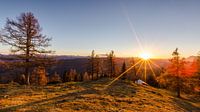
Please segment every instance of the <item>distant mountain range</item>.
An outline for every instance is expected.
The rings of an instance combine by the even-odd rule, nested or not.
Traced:
[[[190,57],[186,58],[186,62],[187,61],[191,62],[197,59],[197,56],[188,56]]]
[[[77,59],[84,58],[88,58],[88,56],[82,56],[68,55],[54,55],[53,57],[57,58],[56,59],[56,60],[60,60],[71,59]]]
[[[56,60],[63,60],[76,59],[85,58],[89,58],[89,56],[85,56],[73,55],[53,55],[53,58],[54,56]],[[14,55],[12,55],[0,54],[0,61],[6,59],[12,59]],[[190,56],[186,58],[186,61],[190,61],[189,62],[193,61],[198,57],[194,56]],[[157,60],[168,61],[168,59],[155,59],[157,58],[151,60]],[[102,57],[106,57],[106,54],[101,54],[98,56]],[[119,57],[122,58],[127,58],[125,57]]]
[[[74,59],[87,58],[89,57],[87,56],[82,56],[68,55],[53,55],[53,58],[54,56],[56,60],[63,60]],[[12,55],[0,54],[0,61],[4,60],[8,60],[6,59],[11,60],[12,60],[14,56],[15,55]]]

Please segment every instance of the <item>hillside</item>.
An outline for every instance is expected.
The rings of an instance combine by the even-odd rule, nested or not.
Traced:
[[[176,98],[171,92],[165,90],[159,89],[154,88],[149,86],[143,86],[135,84],[131,82],[125,81],[118,81],[106,89],[102,89],[112,80],[108,79],[101,79],[97,81],[85,82],[71,82],[53,85],[50,85],[43,87],[30,86],[30,87],[13,84],[0,84],[0,112],[10,112],[14,111],[21,112],[30,112],[34,111],[43,112],[64,112],[77,111],[84,112],[88,111],[99,112],[118,112],[116,111],[124,112],[131,111],[135,112],[139,111],[146,112],[189,112],[187,111],[200,112],[200,98],[196,96],[194,100],[192,97],[185,97],[181,99]]]

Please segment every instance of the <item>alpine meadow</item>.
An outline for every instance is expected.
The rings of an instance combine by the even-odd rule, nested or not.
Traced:
[[[27,0],[14,1],[10,0],[2,0],[0,3],[0,112],[200,112],[200,12],[200,1],[196,0],[92,0]]]

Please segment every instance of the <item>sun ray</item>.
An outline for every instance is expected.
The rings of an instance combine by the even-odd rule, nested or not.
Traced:
[[[147,69],[146,68],[146,59],[145,61],[145,72],[144,70],[145,74],[144,72],[145,82],[146,82]]]
[[[154,73],[152,66],[151,68],[151,66],[149,61],[147,61],[148,64],[151,71],[152,71],[154,78],[156,77],[155,71]]]
[[[104,86],[106,87],[103,89],[105,89],[112,84],[126,73],[134,67],[139,64],[142,60],[139,61],[133,65],[124,72],[122,73],[108,84]]]
[[[136,40],[137,44],[138,44],[141,51],[144,51],[144,49],[140,40],[139,35],[138,37],[138,32],[136,32],[136,29],[132,21],[131,20],[131,19],[127,10],[126,9],[125,5],[122,4],[122,6],[123,12],[126,18],[130,28],[131,33],[132,33]],[[133,18],[132,19],[133,21]]]
[[[144,62],[143,60],[139,67],[136,73],[136,77],[139,72],[141,68],[144,63]]]
[[[151,60],[148,61],[155,66],[160,69],[162,69],[159,65],[155,63]]]

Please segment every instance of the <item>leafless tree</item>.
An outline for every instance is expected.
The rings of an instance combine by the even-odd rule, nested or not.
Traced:
[[[44,65],[46,61],[42,61],[42,60],[45,55],[43,54],[52,53],[52,51],[48,50],[45,49],[49,46],[50,46],[49,42],[52,40],[41,33],[41,28],[39,24],[38,19],[30,12],[26,12],[28,13],[23,13],[18,17],[14,20],[8,19],[4,28],[1,35],[0,42],[11,46],[11,52],[15,54],[15,58],[22,61],[23,62],[21,66],[23,66],[24,70],[25,78],[26,78],[26,82],[28,85],[30,84],[29,79],[30,75],[30,71],[31,67],[35,64],[42,64]]]

